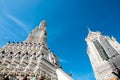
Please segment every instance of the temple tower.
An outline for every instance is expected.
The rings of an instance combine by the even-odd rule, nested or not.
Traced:
[[[87,51],[91,64],[93,68],[94,73],[96,78],[96,80],[116,80],[120,78],[120,45],[113,36],[111,39],[109,36],[105,36],[101,34],[102,33],[98,31],[96,32],[92,32],[89,28],[89,32],[87,38],[85,39],[87,43],[88,47],[87,46]]]
[[[46,38],[47,39],[46,22],[44,19],[40,24],[40,25],[35,28],[28,36],[26,40],[22,42],[8,42],[7,45],[6,45],[1,48],[0,49],[0,76],[4,75],[5,74],[10,76],[11,75],[18,79],[18,80],[22,80],[23,78],[27,76],[27,78],[31,79],[32,80],[38,80],[36,79],[45,80],[63,80],[62,78],[63,76],[59,76],[60,74],[58,73],[61,73],[67,79],[65,80],[72,80],[71,76],[64,72],[61,68],[60,64],[58,62],[59,60],[57,56],[48,48],[47,42]]]

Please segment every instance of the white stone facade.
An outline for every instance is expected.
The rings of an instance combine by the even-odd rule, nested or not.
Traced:
[[[58,79],[59,74],[56,73],[59,68],[60,70],[60,66],[58,62],[58,57],[52,52],[50,50],[47,45],[46,39],[47,35],[46,30],[46,20],[42,21],[38,27],[37,27],[31,32],[26,40],[22,42],[18,42],[16,43],[12,42],[8,42],[7,45],[6,45],[1,48],[0,49],[0,79],[4,75],[11,77],[12,74],[12,78],[15,78],[18,80],[22,80],[22,78],[23,78],[27,75],[28,80],[33,80],[64,80],[62,79]],[[71,76],[70,76],[67,73],[65,76],[70,78],[68,79],[64,79],[65,80],[72,80]],[[16,79],[12,79],[14,80]]]
[[[107,36],[103,36],[100,32],[96,31],[98,32],[93,32],[89,30],[89,33],[86,39],[85,39],[87,43],[88,46],[87,51],[90,61],[92,65],[93,69],[96,79],[97,80],[118,80],[116,79],[120,78],[120,45],[116,40],[116,39],[112,37],[113,38],[111,38]]]

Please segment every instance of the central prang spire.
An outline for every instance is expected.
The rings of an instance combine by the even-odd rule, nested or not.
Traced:
[[[33,30],[32,31],[24,42],[19,43],[19,42],[16,43],[12,42],[12,43],[10,42],[2,48],[0,48],[0,80],[3,78],[6,79],[6,77],[11,80],[28,80],[26,79],[33,80],[67,80],[72,80],[72,77],[63,71],[60,66],[58,57],[54,54],[54,52],[50,50],[47,44],[46,37],[47,37],[46,30],[46,22],[44,19],[40,24],[39,26],[38,26]]]
[[[46,42],[46,21],[44,19],[40,24],[40,25],[35,28],[28,37],[25,41],[26,42],[34,43],[38,43],[45,44]]]

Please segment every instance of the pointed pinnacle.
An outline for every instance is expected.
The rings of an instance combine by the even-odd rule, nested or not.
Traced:
[[[40,23],[39,27],[40,29],[44,29],[46,26],[46,20],[44,20]]]
[[[91,32],[93,31],[91,31],[89,26],[87,26],[89,34]]]

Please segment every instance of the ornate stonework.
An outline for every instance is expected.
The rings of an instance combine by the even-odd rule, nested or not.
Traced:
[[[97,80],[116,80],[120,78],[120,45],[116,40],[116,39],[112,37],[113,38],[111,38],[107,36],[103,36],[100,32],[96,31],[98,32],[93,32],[89,30],[89,33],[86,39],[85,39],[87,43],[88,46],[87,51],[88,55],[92,65],[93,69],[96,79]]]
[[[47,33],[46,32],[46,20],[42,21],[38,27],[37,27],[31,32],[26,40],[22,42],[18,42],[16,43],[12,42],[8,42],[7,45],[6,45],[1,48],[0,49],[0,72],[1,78],[5,75],[13,78],[12,80],[16,80],[14,78],[16,78],[18,80],[22,80],[27,74],[27,78],[31,80],[39,80],[37,79],[44,80],[61,80],[63,79],[58,79],[58,75],[60,74],[55,73],[57,72],[55,71],[60,69],[60,66],[58,62],[58,57],[52,52],[50,50],[47,45],[46,40]],[[71,76],[70,76],[64,72],[65,76],[69,79],[67,80],[72,80]]]

